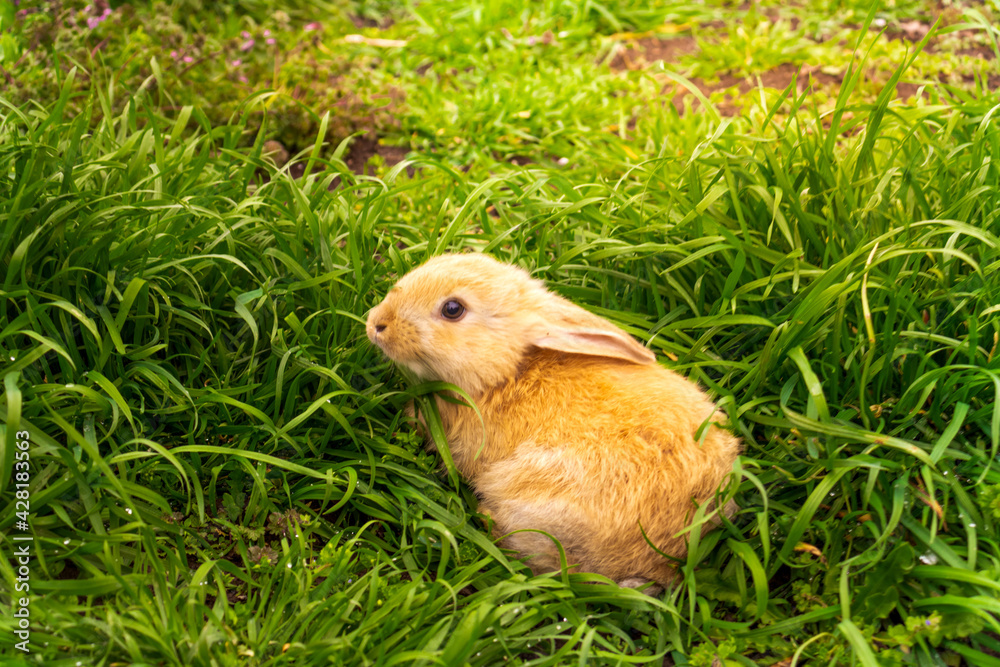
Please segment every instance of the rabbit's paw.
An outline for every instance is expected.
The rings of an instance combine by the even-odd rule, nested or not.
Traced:
[[[640,591],[651,597],[656,597],[662,593],[664,589],[660,584],[654,583],[647,579],[636,577],[629,577],[618,582],[618,585],[623,588],[629,588],[638,589],[648,584],[652,584]]]

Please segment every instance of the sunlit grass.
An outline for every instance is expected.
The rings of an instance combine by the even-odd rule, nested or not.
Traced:
[[[386,71],[433,57],[434,82],[413,97],[399,132],[418,149],[409,164],[357,177],[341,161],[347,144],[324,142],[331,121],[317,114],[318,135],[300,139],[306,150],[281,169],[261,154],[269,130],[254,123],[268,96],[247,99],[229,124],[212,123],[199,108],[162,109],[155,95],[96,92],[70,114],[76,79],[66,78],[57,101],[0,109],[0,253],[2,264],[0,522],[8,548],[15,531],[13,432],[31,432],[32,650],[24,664],[302,665],[711,664],[1000,664],[1000,460],[1000,277],[1000,138],[994,118],[998,95],[990,90],[942,91],[931,105],[860,94],[870,62],[855,62],[841,97],[820,112],[807,94],[756,96],[746,117],[722,118],[711,109],[680,115],[671,104],[648,104],[654,73],[612,74],[585,52],[613,32],[693,17],[681,8],[656,5],[652,14],[606,4],[591,9],[499,3],[454,10],[473,23],[466,33],[445,39],[448,17],[422,2],[411,20],[439,42],[430,53],[384,55]],[[434,252],[480,250],[529,268],[558,292],[632,330],[668,364],[710,389],[745,442],[733,519],[714,532],[693,531],[682,583],[655,599],[582,573],[536,577],[493,545],[467,486],[454,487],[401,412],[412,392],[364,336],[363,317],[398,277]],[[490,17],[508,17],[513,38],[566,29],[562,44],[516,48],[488,30]],[[5,606],[17,576],[7,558],[0,560]],[[514,153],[535,160],[522,168],[505,162]]]

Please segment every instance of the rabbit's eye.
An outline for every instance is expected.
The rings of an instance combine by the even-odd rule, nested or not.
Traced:
[[[450,320],[456,321],[462,318],[466,311],[466,310],[463,304],[456,300],[448,300],[443,306],[441,312],[442,316]]]

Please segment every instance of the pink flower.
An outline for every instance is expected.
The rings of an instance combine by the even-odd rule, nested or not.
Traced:
[[[89,30],[93,30],[111,15],[111,8],[106,8],[100,16],[89,16],[86,21]],[[91,9],[91,5],[88,5],[87,10]]]
[[[177,51],[176,50],[172,50],[170,53],[170,57],[176,60],[177,59],[179,55]]]
[[[249,39],[251,38],[251,34],[247,31],[245,31],[245,30],[241,32],[241,37],[244,39]]]
[[[248,83],[248,79],[246,76],[242,75],[239,77],[239,81],[242,83]]]
[[[305,31],[318,31],[322,30],[322,25],[318,22],[314,22],[307,24],[304,28]]]
[[[266,44],[270,45],[274,45],[276,43],[276,39],[274,38],[267,38],[266,40]]]
[[[250,50],[255,44],[255,40],[249,39],[240,46],[240,50],[245,52]]]
[[[187,63],[191,63],[194,62],[194,58],[190,56],[186,56],[183,58],[183,62]]]
[[[242,64],[242,60],[240,59],[236,59],[232,61],[231,60],[230,66],[233,67],[238,67]]]
[[[268,29],[265,29],[263,32],[264,37],[269,37],[271,33],[272,32]]]

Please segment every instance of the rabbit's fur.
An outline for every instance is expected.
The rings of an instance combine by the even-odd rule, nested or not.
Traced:
[[[663,584],[673,579],[674,567],[645,542],[639,525],[659,550],[683,558],[687,544],[678,533],[688,526],[697,504],[713,503],[715,492],[731,471],[740,448],[738,439],[715,425],[726,418],[695,384],[655,363],[655,355],[615,325],[555,295],[521,269],[480,254],[440,255],[402,277],[367,318],[367,334],[390,358],[423,380],[451,382],[475,399],[483,420],[469,407],[438,399],[437,403],[455,464],[481,499],[480,510],[493,518],[497,536],[521,529],[538,529],[558,538],[577,570],[599,573],[620,582],[655,581]],[[559,569],[559,553],[552,541],[538,532],[519,532],[505,538],[504,545],[521,553],[535,572]],[[465,308],[462,318],[452,321],[441,311],[449,301],[457,301]],[[706,420],[712,421],[699,445],[695,434]]]

